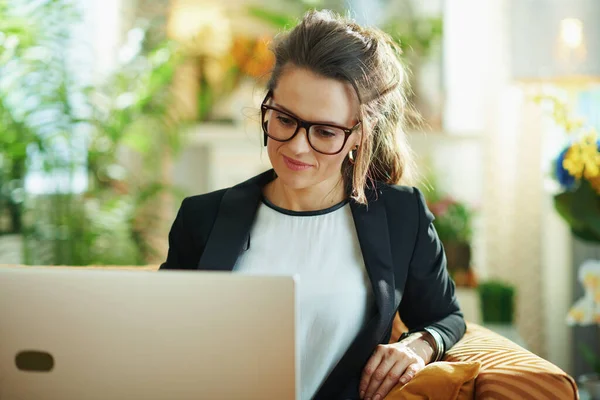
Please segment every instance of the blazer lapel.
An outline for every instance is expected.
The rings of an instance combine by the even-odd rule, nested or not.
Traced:
[[[371,283],[377,309],[384,319],[391,318],[395,311],[394,305],[394,279],[392,257],[388,224],[388,219],[385,204],[382,198],[369,201],[368,207],[354,202],[350,204],[364,261]]]
[[[215,222],[198,264],[198,269],[203,270],[229,271],[233,269],[240,254],[249,237],[250,232],[262,194],[262,187],[274,179],[274,171],[270,170],[247,181],[228,189],[223,196]]]
[[[375,346],[388,340],[385,336],[390,329],[397,306],[395,300],[395,286],[387,215],[384,201],[381,197],[374,199],[374,192],[370,191],[371,198],[367,206],[352,202],[351,208],[364,261],[371,282],[376,308],[376,312],[359,333],[318,391],[313,399],[337,399],[341,392],[350,395],[358,390],[358,385],[364,364],[368,361]]]

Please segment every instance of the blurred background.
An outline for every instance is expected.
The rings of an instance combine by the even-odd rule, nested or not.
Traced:
[[[257,119],[273,59],[268,47],[275,34],[294,24],[308,8],[328,8],[351,15],[360,23],[379,26],[399,42],[410,73],[411,99],[425,122],[408,128],[406,133],[417,156],[422,177],[420,184],[428,198],[467,319],[489,326],[576,376],[599,368],[600,285],[600,161],[597,133],[600,121],[600,1],[596,0],[220,0],[0,0],[0,264],[59,265],[143,265],[160,263],[166,256],[168,231],[182,198],[234,185],[270,167]]]

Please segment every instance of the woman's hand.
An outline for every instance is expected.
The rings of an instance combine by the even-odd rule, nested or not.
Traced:
[[[365,365],[359,387],[360,398],[367,400],[381,400],[399,383],[406,384],[414,377],[416,373],[423,369],[432,357],[433,349],[423,337],[424,333],[417,333],[408,338],[406,341],[385,345],[379,345],[376,349],[371,357]]]

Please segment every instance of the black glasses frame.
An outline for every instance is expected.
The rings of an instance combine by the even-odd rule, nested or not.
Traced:
[[[350,135],[361,125],[361,120],[351,128],[330,124],[316,123],[304,120],[288,112],[266,104],[267,100],[272,96],[272,92],[268,92],[261,105],[261,124],[264,135],[264,145],[267,146],[267,137],[279,142],[287,142],[292,140],[297,135],[301,128],[304,128],[307,136],[307,140],[312,149],[319,153],[327,155],[335,155],[340,153],[344,148]],[[343,143],[341,147],[338,151],[330,153],[323,152],[315,148],[311,142],[309,132],[310,128],[315,125],[340,129],[344,132],[345,135]],[[296,121],[296,129],[293,135],[287,139],[284,140],[273,137],[269,135],[265,121],[266,113],[269,109],[283,114]]]

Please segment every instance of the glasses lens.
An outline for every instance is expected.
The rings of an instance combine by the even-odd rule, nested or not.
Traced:
[[[322,125],[315,125],[311,127],[309,134],[309,140],[314,149],[320,152],[330,154],[339,152],[343,148],[345,139],[345,134],[342,129],[330,126]]]
[[[286,114],[270,109],[265,110],[263,120],[263,126],[265,126],[267,130],[267,134],[271,137],[277,140],[287,140],[293,136],[297,127],[297,121]]]

